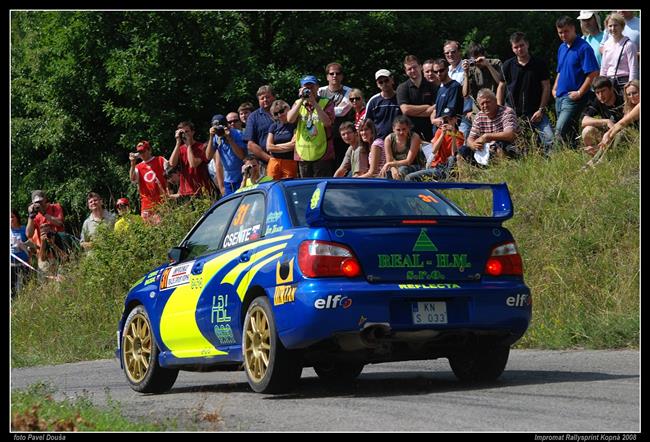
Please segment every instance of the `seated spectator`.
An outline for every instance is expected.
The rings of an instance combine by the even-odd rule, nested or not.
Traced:
[[[460,149],[456,158],[460,161],[467,161],[473,164],[487,165],[489,157],[494,154],[498,157],[516,157],[520,155],[520,150],[516,147],[515,142],[520,130],[515,112],[509,107],[498,105],[494,92],[489,89],[482,89],[478,94],[478,103],[480,110],[474,119],[468,140]]]
[[[116,203],[116,209],[118,214],[117,219],[114,226],[114,231],[117,233],[122,233],[127,231],[130,225],[142,222],[142,218],[132,213],[131,212],[129,199],[124,197],[118,199]]]
[[[598,149],[597,145],[600,143],[605,132],[609,131],[615,124],[623,118],[624,99],[615,92],[612,82],[608,77],[600,76],[595,79],[593,83],[595,98],[590,101],[583,114],[582,123],[582,137],[584,144],[584,151],[591,155],[595,155]]]
[[[79,243],[73,236],[63,232],[58,232],[54,230],[52,225],[48,223],[44,223],[41,227],[41,235],[37,252],[38,269],[43,273],[39,277],[45,276],[60,279],[60,266],[69,259],[71,255],[79,250]]]
[[[245,159],[242,167],[242,171],[243,179],[240,187],[243,188],[252,186],[261,183],[274,180],[271,177],[261,174],[260,169],[260,161],[255,155],[249,154]]]
[[[342,123],[339,129],[342,138],[349,146],[345,154],[343,161],[335,173],[333,177],[343,177],[347,176],[358,177],[368,172],[368,150],[361,143],[357,132],[352,122],[347,121]]]
[[[392,130],[392,123],[397,116],[403,114],[398,103],[394,84],[394,80],[390,71],[386,69],[380,69],[375,74],[375,79],[380,92],[372,96],[367,103],[366,108],[366,113],[364,118],[372,120],[376,129],[376,136],[383,140]]]
[[[350,90],[348,99],[352,105],[354,112],[354,121],[355,127],[358,131],[360,123],[365,117],[366,113],[365,101],[361,89],[354,88]]]
[[[217,114],[212,117],[211,126],[209,130],[209,139],[205,154],[210,161],[210,163],[214,165],[215,175],[214,181],[219,189],[221,195],[226,196],[234,192],[238,189],[242,179],[241,172],[241,168],[244,159],[247,153],[246,144],[243,140],[242,134],[238,129],[228,126],[226,118],[222,114]]]
[[[427,168],[410,174],[405,177],[405,181],[439,181],[448,179],[455,163],[455,158],[459,147],[463,145],[464,141],[463,133],[458,130],[459,118],[451,108],[445,108],[441,114],[443,122],[440,128],[436,133],[432,141],[433,149],[433,159],[427,166]]]
[[[87,205],[91,212],[87,219],[83,222],[80,240],[80,245],[84,250],[88,250],[92,249],[93,239],[96,234],[97,230],[100,225],[106,225],[108,229],[113,229],[115,221],[115,215],[110,212],[103,207],[103,200],[101,196],[94,192],[89,192],[87,196]]]
[[[425,159],[421,152],[420,148],[422,140],[418,134],[412,131],[412,125],[410,119],[405,115],[401,115],[396,117],[393,123],[393,132],[385,138],[384,146],[386,161],[381,170],[380,175],[397,180],[403,180],[405,176],[422,168],[425,164]]]
[[[22,225],[19,214],[16,209],[11,209],[11,214],[10,218],[11,226],[10,246],[11,260],[11,298],[14,298],[21,289],[30,269],[25,265],[30,263],[30,251],[26,243],[28,239],[26,233],[26,228]]]
[[[271,156],[268,164],[266,174],[276,180],[287,178],[293,178],[297,177],[298,169],[298,163],[294,160],[295,144],[295,135],[296,125],[288,122],[287,118],[290,107],[284,100],[275,100],[272,104],[270,110],[273,117],[274,121],[269,128],[267,137],[267,150]]]
[[[172,153],[169,159],[169,165],[173,168],[178,166],[180,178],[179,192],[182,198],[188,198],[203,194],[212,196],[214,187],[209,175],[208,168],[209,159],[207,158],[204,144],[199,142],[194,139],[195,130],[193,124],[188,121],[183,121],[178,124],[175,134],[176,144]]]
[[[34,190],[31,195],[32,201],[28,208],[28,220],[26,228],[26,234],[28,238],[35,237],[37,247],[41,236],[40,226],[46,222],[50,224],[50,228],[56,231],[60,232],[64,231],[64,216],[63,209],[59,203],[49,203],[48,199],[42,190]]]
[[[623,85],[630,80],[639,78],[639,68],[637,55],[637,45],[622,33],[625,26],[625,20],[620,14],[611,14],[608,18],[607,25],[610,37],[603,46],[602,62],[600,69],[600,75],[609,77],[613,85],[620,94]]]
[[[359,176],[361,178],[368,178],[379,177],[382,169],[386,161],[384,147],[384,139],[377,136],[375,124],[371,119],[364,119],[361,123],[358,131],[361,143],[369,152],[368,159],[369,166],[367,172]]]
[[[244,102],[238,107],[238,111],[239,118],[244,128],[248,120],[249,115],[254,111],[254,106],[249,102]]]

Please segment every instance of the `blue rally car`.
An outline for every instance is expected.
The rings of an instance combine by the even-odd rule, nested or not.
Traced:
[[[203,215],[180,244],[169,251],[170,262],[147,274],[130,289],[119,325],[117,356],[132,388],[140,392],[165,392],[172,387],[180,370],[211,371],[243,368],[254,392],[274,393],[287,391],[298,383],[303,367],[312,367],[321,379],[338,381],[355,379],[366,364],[405,360],[447,358],[455,375],[462,381],[488,381],[500,377],[507,363],[510,347],[526,332],[531,316],[531,294],[523,280],[522,261],[511,233],[501,225],[514,214],[507,184],[406,182],[333,178],[285,180],[251,186],[218,201]],[[488,215],[471,216],[445,196],[451,188],[471,192],[488,191]]]

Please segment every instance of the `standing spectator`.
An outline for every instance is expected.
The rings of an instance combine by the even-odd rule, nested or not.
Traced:
[[[593,156],[598,150],[597,145],[601,140],[605,132],[611,129],[623,116],[624,99],[615,92],[612,82],[608,77],[600,76],[593,81],[593,87],[595,94],[595,98],[590,101],[584,112],[582,120],[582,136],[585,152]]]
[[[459,147],[463,145],[464,141],[464,136],[458,129],[458,117],[453,109],[445,108],[441,114],[442,122],[440,129],[436,133],[432,141],[433,149],[433,160],[428,164],[426,169],[411,173],[405,177],[405,181],[425,181],[433,179],[434,181],[446,180],[450,175],[455,163],[455,158]]]
[[[639,17],[634,16],[633,11],[628,11],[618,10],[613,12],[624,17],[625,23],[622,34],[630,39],[636,46],[638,51],[640,48],[640,21]],[[601,52],[604,45],[611,37],[610,32],[606,32],[601,43]],[[607,17],[604,23],[607,29]],[[637,57],[639,54],[637,51]]]
[[[477,100],[478,91],[486,88],[492,90],[496,95],[498,105],[505,105],[505,82],[501,73],[502,69],[502,62],[498,59],[487,59],[485,48],[480,44],[472,42],[469,46],[467,52],[470,58],[462,61],[462,66],[464,71],[463,94],[464,97],[470,97],[474,100]]]
[[[438,59],[433,61],[433,72],[438,77],[440,84],[435,102],[435,107],[436,111],[431,116],[431,121],[435,128],[434,133],[444,124],[442,112],[446,109],[450,109],[454,115],[462,115],[464,102],[461,85],[450,77],[446,59]]]
[[[137,152],[129,154],[130,164],[130,168],[129,173],[131,182],[137,184],[141,203],[140,211],[142,219],[152,224],[158,224],[161,218],[154,211],[155,206],[161,202],[164,196],[168,195],[167,188],[167,182],[165,174],[165,169],[168,165],[167,160],[161,156],[154,156],[149,142],[145,140],[138,143],[136,147]],[[136,165],[138,159],[143,160]]]
[[[556,20],[556,27],[559,38],[562,42],[558,49],[558,56],[557,75],[552,89],[552,93],[556,100],[555,104],[557,117],[555,132],[555,138],[566,142],[572,147],[576,147],[576,128],[579,117],[587,104],[590,97],[590,89],[593,79],[598,75],[599,67],[593,51],[587,42],[577,37],[575,25],[572,19],[566,15]]]
[[[348,98],[352,105],[354,110],[354,121],[355,127],[358,131],[359,126],[361,122],[365,117],[366,113],[366,104],[361,90],[356,88],[351,89],[351,90]]]
[[[349,145],[343,160],[340,166],[334,174],[334,177],[346,177],[344,176],[358,177],[368,172],[368,150],[361,143],[357,132],[353,123],[348,121],[341,124],[339,129],[343,140]]]
[[[432,84],[436,87],[440,87],[440,81],[438,77],[435,72],[434,63],[435,60],[431,59],[428,59],[423,62],[422,67],[423,76],[425,80]]]
[[[21,290],[29,269],[24,263],[29,264],[30,259],[29,250],[25,243],[28,239],[26,233],[26,227],[22,225],[20,217],[16,209],[11,209],[10,223],[11,223],[10,249],[11,257],[11,298],[14,298],[17,293]]]
[[[393,125],[393,133],[387,136],[384,142],[384,146],[386,161],[380,173],[383,176],[397,180],[403,180],[405,176],[422,168],[425,164],[420,149],[422,141],[418,133],[411,131],[412,125],[410,120],[406,115],[402,115],[395,118]]]
[[[326,98],[318,96],[318,82],[315,76],[307,75],[301,79],[298,99],[288,113],[287,118],[290,123],[297,123],[295,151],[299,160],[300,177],[330,177],[333,173],[332,161],[334,157],[334,148],[331,135],[331,129],[334,118],[334,104]]]
[[[430,120],[430,116],[433,110],[433,105],[437,92],[437,87],[422,78],[422,68],[417,57],[413,55],[407,55],[404,60],[404,67],[406,74],[409,78],[398,86],[397,91],[397,97],[398,103],[403,114],[409,117],[412,122],[415,132],[424,140],[430,140],[433,134]]]
[[[553,130],[545,110],[550,100],[550,76],[546,63],[540,58],[529,54],[529,43],[524,32],[515,32],[510,37],[511,48],[515,56],[507,60],[503,65],[503,70],[507,86],[509,101],[517,116],[527,122],[538,135],[544,147],[545,154],[549,154],[553,145]]]
[[[242,179],[241,170],[247,151],[240,131],[233,127],[227,126],[227,120],[222,114],[217,114],[212,117],[211,126],[209,130],[209,139],[206,151],[206,156],[214,166],[215,173],[215,177],[214,181],[219,189],[221,195],[226,196],[236,191],[239,187]]]
[[[454,40],[447,40],[443,45],[443,52],[446,60],[449,64],[449,77],[456,81],[462,86],[464,83],[465,72],[463,68],[461,60],[462,60],[459,42]],[[471,119],[473,112],[473,103],[472,98],[468,97],[464,99],[463,110],[463,114],[461,118],[459,127],[467,140],[472,124]]]
[[[607,25],[610,37],[605,43],[603,47],[602,62],[600,69],[600,75],[609,77],[618,93],[622,93],[622,87],[630,80],[639,78],[639,67],[637,57],[637,46],[627,37],[623,35],[622,31],[625,25],[625,21],[622,15],[616,14],[611,14],[608,18]]]
[[[64,232],[64,214],[62,206],[58,203],[50,203],[42,190],[34,190],[31,195],[33,203],[28,206],[28,220],[26,228],[26,234],[28,238],[32,238],[36,232],[36,239],[35,243],[38,245],[39,238],[41,237],[40,226],[45,223],[49,223],[50,227],[53,231]]]
[[[114,231],[120,234],[127,231],[130,225],[142,222],[142,218],[132,213],[131,214],[130,203],[127,197],[122,197],[117,200],[116,205],[117,214],[117,219],[114,225]]]
[[[248,119],[250,115],[254,110],[254,106],[249,102],[244,102],[238,107],[238,111],[239,118],[243,126],[245,127],[247,123]]]
[[[287,178],[293,178],[297,177],[298,162],[294,160],[295,144],[295,136],[296,125],[287,121],[289,106],[284,100],[275,100],[271,106],[271,112],[275,121],[269,128],[267,143],[267,149],[272,157],[269,161],[266,174],[276,180]]]
[[[169,164],[172,168],[177,166],[180,176],[179,193],[181,198],[188,198],[202,194],[213,194],[213,185],[210,179],[208,168],[209,159],[207,158],[204,144],[199,142],[194,139],[195,130],[193,124],[188,121],[184,121],[178,124],[175,134],[176,144],[172,153],[169,159]]]
[[[273,123],[273,119],[269,109],[275,98],[273,88],[269,85],[263,85],[258,89],[257,94],[259,108],[250,114],[246,122],[246,126],[244,134],[244,139],[247,143],[248,152],[256,157],[265,165],[271,158],[266,149],[266,144],[268,136],[268,129]]]
[[[236,112],[231,112],[226,115],[226,121],[229,128],[233,128],[238,130],[241,132],[243,129],[243,124],[238,113]]]
[[[360,124],[358,132],[360,136],[361,143],[368,151],[368,161],[369,165],[368,170],[366,173],[359,176],[361,178],[368,178],[379,177],[386,160],[384,148],[384,138],[378,137],[375,125],[371,119],[364,119]]]
[[[597,11],[582,10],[577,18],[579,19],[582,33],[582,38],[592,47],[594,54],[599,65],[601,64],[601,59],[602,57],[600,49],[605,34],[601,25],[600,18]]]
[[[468,161],[472,164],[478,164],[487,165],[489,156],[494,154],[498,157],[516,157],[520,154],[519,149],[514,145],[520,130],[515,112],[509,107],[498,105],[494,92],[489,89],[482,89],[478,94],[478,102],[480,110],[474,119],[470,135],[465,145],[460,148],[457,157],[458,161],[462,159]]]
[[[366,110],[365,119],[372,120],[376,128],[376,136],[383,140],[392,130],[392,123],[396,116],[403,114],[398,103],[394,85],[394,80],[390,71],[386,69],[380,69],[375,74],[376,83],[381,92],[371,97],[366,106]]]
[[[91,250],[93,243],[93,239],[97,232],[98,227],[101,225],[105,225],[110,229],[114,229],[115,215],[110,212],[103,207],[103,200],[101,196],[94,192],[89,192],[87,195],[87,204],[90,211],[90,214],[83,224],[81,233],[80,242],[81,247],[85,250]]]
[[[331,129],[334,145],[335,156],[334,163],[336,168],[341,163],[348,147],[346,143],[341,138],[339,130],[340,125],[345,121],[352,121],[353,114],[352,111],[353,107],[348,98],[351,90],[349,86],[342,85],[344,75],[342,65],[336,62],[332,62],[326,66],[325,71],[327,77],[328,85],[318,88],[318,96],[326,98],[333,102],[335,117]]]

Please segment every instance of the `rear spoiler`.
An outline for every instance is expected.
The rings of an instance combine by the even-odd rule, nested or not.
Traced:
[[[379,189],[383,187],[408,187],[424,189],[464,189],[469,190],[476,189],[492,191],[492,217],[474,216],[467,216],[462,218],[462,222],[483,222],[487,221],[500,223],[511,218],[513,214],[513,206],[509,191],[506,183],[499,183],[495,184],[485,183],[432,182],[407,182],[386,180],[378,185],[374,185],[379,180],[373,180],[373,187]],[[338,187],[336,182],[324,180],[318,184],[311,197],[306,210],[306,220],[309,226],[324,226],[333,221],[345,222],[345,219],[326,216],[322,209],[324,199],[328,186]],[[452,219],[459,221],[457,216],[441,216],[437,219]],[[453,201],[445,198],[445,201],[456,207]],[[364,185],[359,181],[357,185]]]

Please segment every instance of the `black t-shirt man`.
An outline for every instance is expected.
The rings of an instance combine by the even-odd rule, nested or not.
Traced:
[[[593,118],[598,117],[605,119],[609,119],[616,124],[623,116],[624,98],[615,93],[616,98],[613,106],[609,106],[606,104],[599,101],[594,94],[589,102],[583,113],[583,116],[588,116]]]
[[[406,104],[415,105],[433,105],[437,94],[438,86],[429,82],[422,78],[419,88],[409,79],[399,85],[396,92],[398,105]],[[408,116],[414,126],[413,130],[422,136],[422,140],[431,140],[433,136],[432,126],[430,121],[430,117],[416,117]]]
[[[503,64],[503,69],[508,92],[507,100],[518,116],[523,116],[530,118],[540,107],[542,91],[542,86],[541,82],[545,80],[550,80],[550,75],[545,61],[540,58],[531,55],[527,65],[521,65],[517,60],[516,56],[509,59]]]

